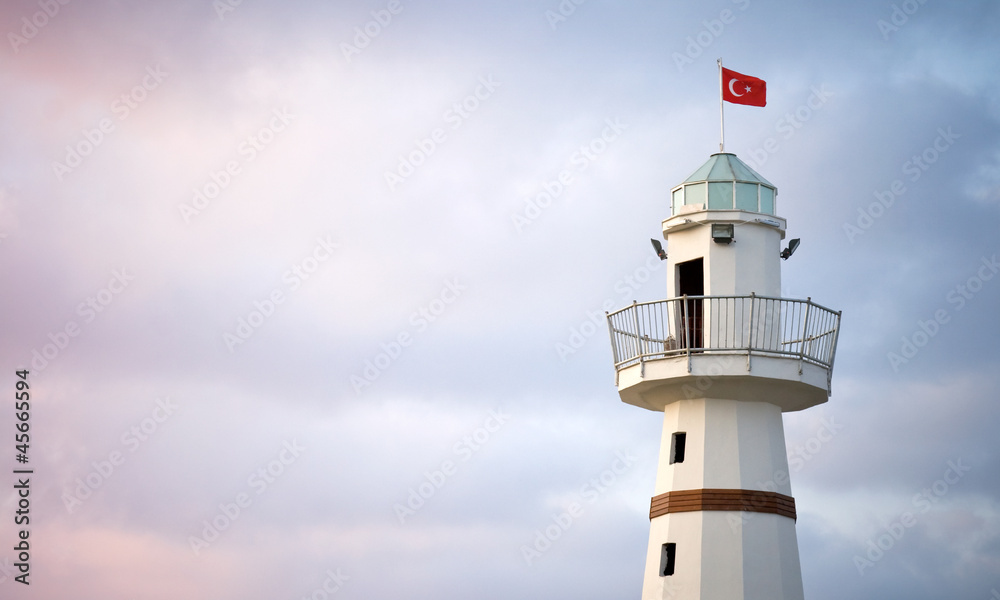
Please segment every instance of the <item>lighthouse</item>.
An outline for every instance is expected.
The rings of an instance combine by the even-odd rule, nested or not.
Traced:
[[[781,263],[793,253],[798,240],[785,244],[786,220],[777,215],[777,188],[734,155],[720,151],[671,191],[669,217],[661,223],[667,249],[659,255],[667,261],[666,299],[633,304],[608,314],[617,386],[622,402],[663,414],[663,427],[655,487],[650,504],[650,530],[641,600],[802,600],[803,588],[795,528],[796,506],[790,483],[781,413],[806,409],[828,401],[841,314],[806,299],[781,298]]]

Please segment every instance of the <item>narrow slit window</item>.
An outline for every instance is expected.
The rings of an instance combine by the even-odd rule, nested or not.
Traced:
[[[662,545],[660,567],[660,576],[672,576],[674,572],[676,545],[675,543],[665,543]]]
[[[677,432],[672,435],[669,464],[684,462],[686,439],[686,433],[682,432]]]

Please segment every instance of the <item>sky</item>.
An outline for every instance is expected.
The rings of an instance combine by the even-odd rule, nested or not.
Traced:
[[[0,386],[6,399],[0,406],[0,594],[3,598],[202,599],[640,598],[662,418],[619,400],[603,311],[665,296],[665,269],[649,246],[669,214],[669,192],[719,149],[717,62],[768,82],[767,107],[726,105],[726,146],[778,187],[777,212],[803,244],[782,267],[783,297],[807,298],[844,313],[829,403],[784,417],[805,594],[810,600],[1000,598],[1000,466],[996,430],[1000,417],[1000,241],[1000,4],[982,2],[541,1],[7,0],[0,10]],[[28,423],[27,462],[17,462],[16,425]],[[29,387],[28,415],[14,405],[18,385]],[[21,551],[28,555],[29,586],[17,581]]]

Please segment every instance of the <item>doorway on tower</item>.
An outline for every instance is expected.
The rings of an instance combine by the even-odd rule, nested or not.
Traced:
[[[703,348],[703,301],[701,297],[704,293],[704,276],[703,257],[676,264],[678,296],[688,296],[688,300],[683,300],[678,304],[680,329],[679,335],[681,348]]]

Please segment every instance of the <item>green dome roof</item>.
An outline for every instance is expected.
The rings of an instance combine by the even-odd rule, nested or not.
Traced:
[[[671,215],[677,215],[683,205],[701,205],[701,209],[716,210],[741,210],[775,215],[775,198],[777,191],[774,185],[769,182],[733,154],[729,153],[717,153],[710,156],[709,160],[671,192]]]
[[[692,183],[704,181],[738,181],[764,184],[773,188],[774,186],[742,161],[735,154],[725,153],[717,153],[710,156],[709,160],[682,183]]]

